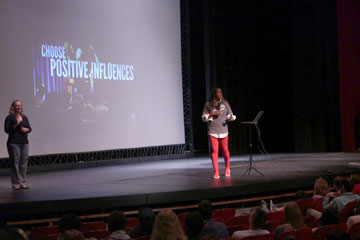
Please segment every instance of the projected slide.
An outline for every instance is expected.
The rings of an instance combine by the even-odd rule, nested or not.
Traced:
[[[31,155],[79,152],[180,144],[185,143],[182,95],[180,13],[180,0],[26,0],[1,0],[0,5],[0,53],[0,76],[1,80],[0,101],[1,118],[4,122],[12,100],[19,99],[23,101],[24,112],[28,117],[33,130],[29,137]],[[6,146],[7,135],[2,131],[0,135],[0,157],[7,157]]]

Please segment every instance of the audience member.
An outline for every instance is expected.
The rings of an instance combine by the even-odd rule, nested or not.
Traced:
[[[321,217],[320,222],[320,226],[325,226],[329,225],[338,224],[338,212],[336,208],[334,207],[330,207],[326,209],[325,209]],[[314,232],[319,228],[312,228],[312,231]]]
[[[84,240],[84,237],[82,233],[78,230],[67,230],[63,235],[63,240]]]
[[[333,192],[329,192],[324,198],[323,205],[324,212],[328,207],[334,207],[336,208],[338,212],[342,211],[346,205],[348,203],[357,199],[360,199],[360,195],[354,194],[352,192],[353,185],[349,178],[341,178],[340,183],[341,196],[337,196],[337,193]],[[322,213],[319,211],[312,209],[308,209],[307,214],[313,216],[317,219],[321,218]],[[331,197],[332,198],[334,199],[330,202]]]
[[[268,206],[268,205],[265,200],[261,200],[259,203],[259,208],[260,208],[267,213],[268,212],[270,212],[270,210]]]
[[[14,227],[1,227],[0,230],[0,240],[27,240],[29,239],[27,235],[22,229]]]
[[[335,206],[338,210],[339,213],[346,205],[348,203],[355,200],[360,198],[358,195],[354,195],[352,192],[353,185],[350,179],[348,178],[342,178],[340,182],[340,187],[341,195],[336,197],[333,192],[328,193],[324,198],[323,207],[324,209],[328,208],[326,207]],[[330,196],[335,198],[330,202],[329,201]]]
[[[253,209],[250,214],[249,219],[250,227],[249,225],[249,230],[237,231],[233,233],[232,238],[235,239],[241,239],[245,237],[257,235],[267,234],[270,232],[266,230],[263,230],[263,227],[266,223],[266,212],[259,208],[257,209]]]
[[[334,207],[329,207],[325,209],[321,217],[320,225],[323,226],[329,225],[338,224],[338,212],[336,208]]]
[[[59,227],[61,234],[63,234],[68,230],[80,230],[81,221],[78,217],[78,216],[72,213],[70,213],[62,216],[59,222]]]
[[[185,218],[185,231],[187,238],[187,240],[201,240],[202,235],[202,231],[204,223],[204,220],[202,216],[199,212],[193,212],[188,214],[187,214]]]
[[[326,238],[326,240],[351,240],[350,236],[345,232],[340,230],[335,230],[331,232]]]
[[[108,228],[111,233],[110,237],[109,237],[105,240],[126,240],[130,239],[130,236],[125,232],[126,218],[125,214],[122,211],[116,210],[112,212],[111,212],[107,219]]]
[[[340,196],[341,192],[341,183],[342,177],[338,176],[336,176],[333,181],[333,190],[332,188],[331,192],[335,192],[339,194]]]
[[[203,234],[206,235],[212,235],[216,237],[218,239],[229,238],[229,234],[227,228],[223,223],[211,220],[212,214],[213,214],[213,210],[212,203],[208,200],[202,200],[199,204],[198,209],[199,213],[203,216],[204,220]]]
[[[128,235],[132,238],[134,239],[135,238],[143,236],[151,236],[154,222],[155,218],[155,216],[151,208],[148,208],[144,207],[139,210],[138,217],[140,224],[140,225],[133,228],[129,231]]]
[[[285,224],[281,225],[276,228],[274,234],[276,239],[278,237],[280,233],[285,232],[292,230],[301,228],[305,228],[306,226],[303,220],[301,212],[296,202],[290,202],[285,205],[284,218],[285,216],[284,220]]]
[[[159,212],[155,219],[152,235],[152,240],[186,240],[186,237],[179,221],[178,217],[172,210],[168,209],[164,209]]]
[[[328,184],[326,180],[322,178],[318,178],[315,182],[314,187],[314,193],[313,198],[320,198],[324,197],[328,192],[329,194],[329,188]]]
[[[294,197],[295,202],[296,200],[307,199],[309,196],[308,195],[304,190],[300,189],[301,190],[296,191]]]

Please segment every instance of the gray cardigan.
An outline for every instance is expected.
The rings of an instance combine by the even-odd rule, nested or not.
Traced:
[[[209,102],[206,102],[203,110],[202,121],[207,122],[208,134],[223,134],[228,133],[228,129],[227,122],[228,122],[227,117],[229,114],[233,114],[231,108],[229,104],[226,100],[224,100],[214,106]],[[220,109],[220,113],[221,112],[219,116],[214,116],[208,119],[209,114],[214,111],[215,111]]]

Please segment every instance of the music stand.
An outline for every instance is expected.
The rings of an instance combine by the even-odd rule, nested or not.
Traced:
[[[249,122],[250,121],[241,122],[241,124],[243,124],[248,125],[249,131],[249,165],[248,169],[244,172],[243,176],[247,174],[249,176],[252,169],[254,170],[263,176],[264,176],[261,172],[254,167],[252,161],[253,160],[252,153],[252,148],[251,131],[251,126],[257,126],[257,124],[259,120],[264,112],[265,111],[259,111],[257,115],[253,121]]]

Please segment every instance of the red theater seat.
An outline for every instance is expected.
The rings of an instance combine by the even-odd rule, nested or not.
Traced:
[[[360,222],[358,223],[357,223],[351,226],[348,232],[348,233],[352,240],[353,239],[354,239],[358,237],[359,239],[360,235]]]
[[[234,208],[224,208],[222,209],[217,209],[213,211],[213,215],[212,218],[223,218],[225,222],[230,218],[235,216],[236,209]]]
[[[283,220],[284,220],[284,210],[279,210],[281,211],[269,212],[267,214],[267,221]]]
[[[30,235],[30,239],[35,240],[39,239],[40,237],[52,235],[59,235],[61,234],[59,229],[58,226],[45,226],[43,227],[36,227],[31,230]]]
[[[138,218],[127,218],[126,221],[126,225],[125,230],[127,231],[132,228],[136,226],[139,226],[140,224],[140,222]]]
[[[93,231],[98,230],[105,230],[106,228],[106,223],[103,221],[95,221],[93,222],[85,222],[81,223],[80,227],[80,231],[84,233],[85,232]]]
[[[178,217],[180,222],[184,222],[185,220],[186,215],[190,214],[188,213],[190,212],[185,212],[178,214]]]
[[[228,226],[238,225],[242,225],[246,224],[249,225],[249,215],[244,215],[242,216],[238,216],[232,217],[227,220],[225,224]]]
[[[345,223],[340,223],[342,224],[337,224],[325,226],[322,226],[316,229],[313,233],[313,240],[322,240],[328,236],[332,231],[336,230],[340,230],[346,232],[347,226]]]
[[[105,229],[106,230],[99,230],[84,232],[83,234],[85,238],[92,238],[101,239],[109,237],[111,235],[110,231]]]
[[[338,222],[341,223],[346,223],[349,217],[354,215],[354,209],[356,205],[356,201],[354,201],[347,203],[347,204],[341,212],[339,213],[338,218]]]
[[[314,199],[313,203],[311,207],[312,208],[318,211],[323,212],[323,200],[324,198],[322,197],[320,198],[318,198]]]
[[[296,202],[298,205],[303,216],[306,216],[306,213],[307,209],[312,207],[314,199],[312,198],[308,198],[306,199],[302,199],[296,200]]]

